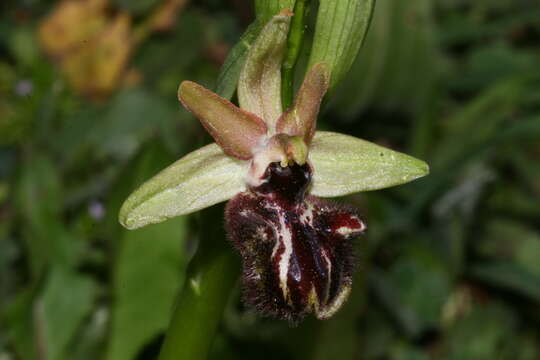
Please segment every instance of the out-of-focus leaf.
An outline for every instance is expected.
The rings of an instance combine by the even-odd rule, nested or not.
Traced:
[[[476,278],[492,285],[513,291],[529,297],[537,302],[540,302],[540,279],[528,270],[509,261],[504,261],[492,261],[488,263],[475,265],[471,267],[470,272]]]
[[[336,133],[319,131],[315,135],[310,149],[309,158],[314,168],[314,173],[312,193],[317,196],[325,197],[340,196],[356,192],[374,190],[401,184],[408,182],[428,174],[430,169],[425,162],[415,158],[351,136]]]
[[[124,9],[135,14],[141,14],[149,12],[153,6],[159,3],[159,0],[112,0],[115,4]]]
[[[534,230],[523,225],[518,222],[501,219],[495,219],[488,224],[486,235],[476,244],[477,251],[483,256],[491,258],[489,262],[474,265],[471,270],[473,275],[481,280],[493,285],[514,291],[540,302],[540,267],[538,259],[540,258],[540,235]]]
[[[503,43],[497,43],[493,44],[489,44],[474,49],[469,56],[465,69],[461,70],[470,76],[456,77],[452,78],[449,86],[460,91],[472,91],[482,89],[515,74],[524,73],[532,73],[535,69],[535,61],[536,57],[531,53],[518,52],[507,44]]]
[[[439,324],[442,314],[443,305],[450,293],[451,285],[449,275],[441,260],[436,255],[433,251],[424,247],[418,246],[408,251],[400,261],[393,265],[390,271],[390,275],[392,280],[399,292],[402,305],[414,311],[424,327],[435,327]]]
[[[60,212],[63,204],[60,179],[58,177],[58,170],[47,156],[35,155],[26,159],[20,175],[17,191],[17,204],[27,225],[22,230],[25,238],[32,274],[39,278],[45,265],[51,261],[56,263],[73,264],[77,261],[81,243],[72,238],[63,225]]]
[[[320,0],[314,37],[308,68],[310,68],[317,63],[324,63],[328,64],[331,75],[330,91],[332,90],[346,75],[355,59],[362,44],[370,23],[375,1],[371,0]]]
[[[369,279],[370,287],[380,303],[384,306],[385,311],[392,315],[392,318],[398,323],[400,328],[409,336],[416,336],[421,332],[423,325],[417,314],[409,307],[404,305],[401,300],[399,290],[390,277],[383,271],[376,269],[372,269],[368,275]]]
[[[117,247],[117,255],[113,275],[113,296],[114,300],[112,318],[111,337],[106,358],[112,360],[133,359],[142,347],[154,339],[159,332],[164,330],[172,313],[174,297],[183,280],[183,270],[187,259],[183,251],[186,234],[186,218],[178,218],[161,224],[134,231],[123,231],[120,235],[120,243]],[[118,184],[113,193],[125,194],[125,187],[138,185],[171,160],[170,156],[159,146],[147,147],[131,171],[131,178],[126,178]]]
[[[371,279],[371,283],[386,308],[400,324],[409,335],[416,336],[423,330],[437,326],[441,319],[445,302],[450,293],[451,285],[449,275],[441,260],[428,248],[424,246],[417,246],[404,253],[386,274],[381,271],[375,272]]]
[[[473,161],[484,159],[503,141],[508,141],[515,137],[524,137],[535,136],[540,127],[540,122],[535,118],[515,123],[502,131],[504,125],[508,123],[511,116],[518,108],[528,92],[531,82],[519,77],[505,80],[492,87],[447,120],[447,129],[435,148],[429,152],[433,175],[422,180],[416,185],[422,187],[422,193],[413,199],[406,215],[401,217],[404,219],[417,213],[438,193],[445,190],[462,172]]]
[[[160,94],[165,98],[173,101],[180,82],[184,80],[194,80],[202,84],[213,84],[218,70],[209,62],[201,58],[201,54],[207,54],[212,57],[212,47],[219,46],[209,34],[226,30],[215,24],[206,16],[192,7],[188,6],[179,14],[177,23],[166,36],[156,36],[140,43],[133,62],[134,66],[143,74],[144,84],[155,84],[154,95]],[[230,24],[225,23],[221,26],[225,27]],[[221,58],[215,60],[222,61]]]
[[[446,121],[446,129],[444,138],[440,140],[432,156],[438,159],[437,163],[442,162],[463,151],[463,146],[472,146],[488,139],[493,136],[498,134],[502,124],[518,107],[530,84],[529,82],[521,78],[513,78],[511,79],[502,81],[485,92],[480,95],[469,104],[451,118]]]
[[[87,277],[79,275],[66,268],[54,267],[46,283],[42,297],[37,300],[35,312],[35,320],[38,342],[43,348],[48,359],[55,360],[62,360],[70,355],[66,352],[69,343],[74,337],[82,321],[90,312],[94,303],[97,288],[95,283]]]
[[[412,346],[402,342],[397,344],[392,348],[391,353],[390,360],[430,360],[431,358],[427,352],[422,351],[418,348]]]
[[[99,306],[96,308],[94,307],[93,313],[87,317],[89,321],[84,321],[83,325],[76,336],[72,341],[67,351],[70,355],[70,359],[77,360],[94,360],[103,357],[104,351],[109,333],[108,329],[109,311],[105,306]]]
[[[511,186],[511,184],[504,182],[498,182],[495,192],[494,190],[489,200],[489,207],[499,213],[505,213],[524,218],[534,220],[540,218],[540,208],[538,205],[538,199],[530,193],[521,189]]]
[[[120,158],[125,158],[131,155],[138,149],[142,142],[148,139],[162,124],[176,120],[174,107],[156,95],[141,88],[134,88],[118,93],[111,102],[105,113],[98,119],[94,119],[92,128],[87,131],[86,142],[96,149],[97,155],[105,156],[110,155]],[[95,116],[96,112],[90,112],[87,116]],[[73,142],[67,137],[68,142]]]
[[[29,217],[31,223],[34,220],[38,221],[41,216],[59,216],[62,208],[62,189],[58,173],[58,169],[48,157],[43,155],[36,155],[33,157],[27,158],[25,162],[26,166],[22,168],[18,192],[18,204],[24,211],[25,215]]]
[[[30,66],[35,65],[39,57],[39,52],[38,45],[35,40],[32,29],[23,27],[15,28],[10,40],[10,44],[13,54],[22,65]]]
[[[540,249],[540,235],[532,228],[528,228],[519,222],[495,218],[487,224],[487,232],[482,239],[479,240],[476,246],[481,255],[493,258],[504,259],[513,261],[517,266],[521,266],[537,276],[540,281]]]
[[[4,99],[8,95],[13,88],[16,82],[17,75],[14,68],[6,62],[0,60],[0,94],[2,94]]]
[[[8,295],[15,286],[19,280],[18,276],[11,273],[11,264],[15,262],[19,253],[17,246],[15,243],[14,239],[10,238],[10,231],[12,230],[13,220],[11,216],[0,213],[0,295]],[[1,309],[7,300],[8,300],[6,296],[0,296],[0,309]],[[0,193],[3,191],[7,191],[5,184],[0,181]],[[0,194],[0,209],[5,206],[4,199],[2,199],[2,194]],[[2,316],[2,311],[0,310],[0,320]]]
[[[36,360],[36,350],[34,332],[33,305],[35,294],[35,288],[27,288],[19,291],[17,294],[6,307],[1,309],[0,316],[0,320],[7,325],[6,337],[9,343],[13,345],[14,350],[22,360]]]
[[[497,358],[501,348],[505,343],[510,344],[514,341],[512,336],[516,328],[516,317],[508,308],[497,304],[492,304],[482,305],[478,304],[473,307],[470,312],[456,322],[448,331],[447,359],[451,360],[470,359],[485,360]]]
[[[352,121],[366,108],[376,106],[380,109],[402,111],[407,110],[416,113],[423,110],[427,96],[432,90],[442,63],[435,37],[436,29],[432,16],[433,1],[428,0],[411,0],[407,1],[376,1],[373,19],[360,54],[353,63],[349,74],[345,77],[331,105],[341,115]],[[414,92],[409,88],[414,83]]]
[[[357,333],[365,334],[358,342],[357,347],[366,359],[376,359],[387,355],[393,341],[396,337],[396,330],[387,314],[379,309],[370,308],[361,315],[362,321],[357,324]]]
[[[521,332],[515,333],[505,341],[500,352],[501,358],[513,358],[517,360],[537,360],[540,356],[540,349],[538,349],[537,342],[534,331],[526,330],[522,330]]]
[[[165,330],[172,312],[175,295],[184,278],[182,272],[186,259],[183,249],[186,227],[186,218],[178,218],[167,222],[134,231],[125,231],[121,239],[113,275],[113,298],[114,298],[110,344],[106,358],[112,360],[128,360],[133,359],[142,346],[146,345],[161,331]]]
[[[433,213],[441,219],[448,218],[455,213],[460,213],[467,218],[472,216],[478,204],[481,199],[481,195],[485,192],[487,186],[495,181],[495,175],[492,170],[480,165],[472,165],[464,169],[464,175],[459,178],[459,182],[453,184],[453,187],[439,197],[433,205]]]

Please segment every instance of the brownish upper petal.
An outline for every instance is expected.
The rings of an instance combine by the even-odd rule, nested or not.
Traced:
[[[322,63],[317,63],[307,73],[301,87],[296,96],[294,105],[280,117],[277,123],[276,129],[278,133],[284,133],[293,136],[299,136],[303,138],[306,144],[309,144],[314,135],[316,126],[316,122],[321,102],[329,86],[330,75],[326,64]]]
[[[178,97],[184,107],[195,115],[201,122],[205,128],[227,155],[244,160],[248,160],[253,156],[253,152],[267,132],[267,128],[263,120],[253,114],[240,109],[229,101],[202,86],[190,81],[185,81],[181,83],[178,92]]]

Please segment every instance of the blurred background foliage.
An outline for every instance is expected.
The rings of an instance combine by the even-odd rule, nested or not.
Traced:
[[[350,300],[334,318],[323,322],[310,319],[292,329],[286,323],[259,318],[239,302],[239,289],[234,290],[212,349],[211,359],[277,359],[462,360],[503,359],[531,360],[540,359],[540,82],[540,8],[535,0],[378,0],[368,37],[352,70],[327,103],[318,127],[355,135],[414,155],[430,162],[432,175],[413,183],[384,191],[359,194],[342,200],[359,207],[370,228],[367,235],[357,240],[359,268]],[[251,2],[239,0],[70,0],[4,0],[0,5],[0,360],[71,359],[139,360],[156,358],[187,263],[197,247],[197,229],[204,225],[196,214],[128,233],[116,221],[120,204],[136,186],[173,160],[209,141],[198,123],[176,103],[176,89],[181,80],[189,79],[212,87],[229,49],[236,43],[253,16]]]

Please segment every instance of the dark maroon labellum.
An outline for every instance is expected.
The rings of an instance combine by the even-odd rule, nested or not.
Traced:
[[[365,226],[358,216],[351,210],[306,194],[311,181],[312,171],[310,166],[294,164],[283,168],[279,163],[271,163],[265,171],[261,185],[239,194],[228,203],[226,211],[227,231],[243,261],[244,299],[262,313],[296,322],[312,311],[320,320],[333,315],[345,300],[350,290],[354,265],[351,239],[359,235],[365,230]]]

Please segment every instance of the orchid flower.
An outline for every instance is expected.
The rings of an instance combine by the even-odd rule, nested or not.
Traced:
[[[350,292],[354,265],[352,240],[366,230],[365,224],[353,209],[332,203],[320,198],[341,196],[357,192],[380,189],[407,182],[428,174],[428,164],[412,157],[351,136],[331,132],[315,131],[319,107],[330,83],[330,71],[324,63],[317,63],[309,69],[290,109],[282,112],[280,71],[291,17],[291,11],[283,11],[271,19],[249,50],[239,81],[237,92],[240,107],[199,85],[189,81],[181,82],[178,93],[180,102],[200,120],[215,142],[185,156],[145,183],[126,200],[120,212],[120,222],[130,230],[190,213],[230,199],[225,212],[226,227],[230,239],[242,258],[244,299],[260,313],[296,322],[310,312],[320,319],[328,318],[338,310]]]

